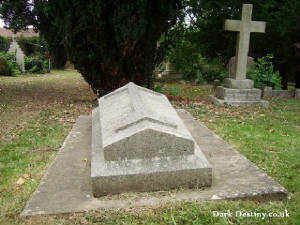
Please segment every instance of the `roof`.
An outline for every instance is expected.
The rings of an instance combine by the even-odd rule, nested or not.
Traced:
[[[27,37],[38,36],[39,34],[32,29],[34,28],[29,28],[26,30],[24,30],[19,32],[18,31],[15,35],[13,31],[5,28],[1,28],[0,26],[0,35],[3,36],[8,37],[12,37],[14,35],[17,37],[22,36]]]

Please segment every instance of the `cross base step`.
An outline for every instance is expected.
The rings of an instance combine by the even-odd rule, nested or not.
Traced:
[[[238,79],[226,78],[224,82],[224,87],[228,88],[237,89],[253,89],[254,85],[254,81],[249,79]]]
[[[262,91],[259,89],[254,88],[250,89],[238,89],[226,88],[222,86],[218,86],[216,90],[216,97],[220,99],[222,99],[226,101],[260,101]]]
[[[230,101],[222,99],[217,98],[216,96],[210,95],[209,98],[210,101],[216,104],[225,104],[234,106],[238,106],[255,105],[261,105],[265,107],[267,107],[269,106],[269,102],[264,100],[250,101]]]

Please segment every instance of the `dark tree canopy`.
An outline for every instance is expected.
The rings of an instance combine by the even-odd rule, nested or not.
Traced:
[[[33,25],[40,33],[47,42],[50,47],[55,45],[58,52],[62,46],[66,49],[69,58],[76,68],[90,85],[97,95],[101,95],[119,87],[128,81],[132,81],[140,85],[151,87],[153,83],[153,77],[152,72],[155,64],[161,60],[161,52],[165,45],[162,42],[158,48],[156,43],[166,31],[175,24],[182,8],[182,0],[133,0],[129,1],[121,0],[93,0],[89,1],[83,0],[36,0],[32,1],[16,0],[0,0],[2,7],[0,12],[6,23],[11,28],[16,30],[21,29],[29,25]]]

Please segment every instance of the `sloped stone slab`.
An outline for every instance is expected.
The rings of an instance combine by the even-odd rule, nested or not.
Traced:
[[[90,180],[90,170],[89,163],[91,151],[91,116],[80,116],[58,153],[56,158],[47,171],[25,208],[21,215],[26,216],[41,214],[53,214],[73,212],[78,212],[96,209],[121,208],[159,205],[176,201],[198,201],[207,200],[240,199],[279,200],[285,199],[287,195],[287,191],[279,184],[246,158],[234,149],[227,143],[184,110],[178,110],[177,112],[214,169],[212,187],[203,189],[182,189],[171,192],[165,192],[127,193],[123,195],[115,195],[96,198],[92,197],[92,190]]]
[[[191,135],[184,125],[165,95],[153,91],[136,85],[133,82],[128,84],[104,96],[99,99],[99,109],[93,115],[98,118],[93,124],[93,128],[99,130],[98,135],[92,140],[102,143],[97,143],[97,149],[103,151],[103,156],[105,161],[116,161],[136,159],[144,159],[156,157],[177,156],[194,154],[194,141]]]

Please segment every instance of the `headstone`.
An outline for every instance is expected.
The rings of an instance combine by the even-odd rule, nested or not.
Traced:
[[[93,110],[92,143],[91,176],[92,180],[93,194],[97,197],[109,194],[115,194],[124,192],[147,191],[166,190],[179,187],[188,188],[206,186],[210,186],[212,181],[212,168],[190,133],[187,129],[175,110],[165,96],[145,88],[140,87],[132,83],[130,83],[99,99],[99,107]]]
[[[228,72],[229,74],[229,78],[235,78],[235,62],[236,64],[235,56],[231,57],[227,65]],[[248,55],[247,62],[247,70],[253,68],[254,64],[254,62],[255,62],[253,57],[249,57]]]
[[[159,78],[163,80],[178,80],[182,79],[183,75],[175,70],[175,65],[169,62],[167,62],[166,65],[166,70],[159,74],[158,77]]]
[[[272,87],[270,87],[266,86],[265,88],[264,86],[263,92],[263,96],[269,98],[271,98],[273,94],[271,93],[273,92]]]
[[[10,52],[14,53],[16,58],[16,62],[19,67],[21,72],[25,72],[24,59],[25,55],[19,45],[15,39],[14,37],[10,45],[8,52]]]
[[[215,103],[224,104],[222,103],[233,105],[261,105],[268,106],[268,102],[261,99],[261,90],[253,88],[254,84],[253,80],[246,79],[247,63],[249,46],[250,36],[250,32],[265,32],[266,22],[251,21],[252,9],[252,4],[243,4],[242,11],[242,20],[225,20],[225,30],[238,32],[238,35],[236,51],[236,58],[234,66],[234,73],[231,73],[229,78],[225,79],[224,86],[218,86],[216,92],[216,96],[210,96],[211,101]]]

